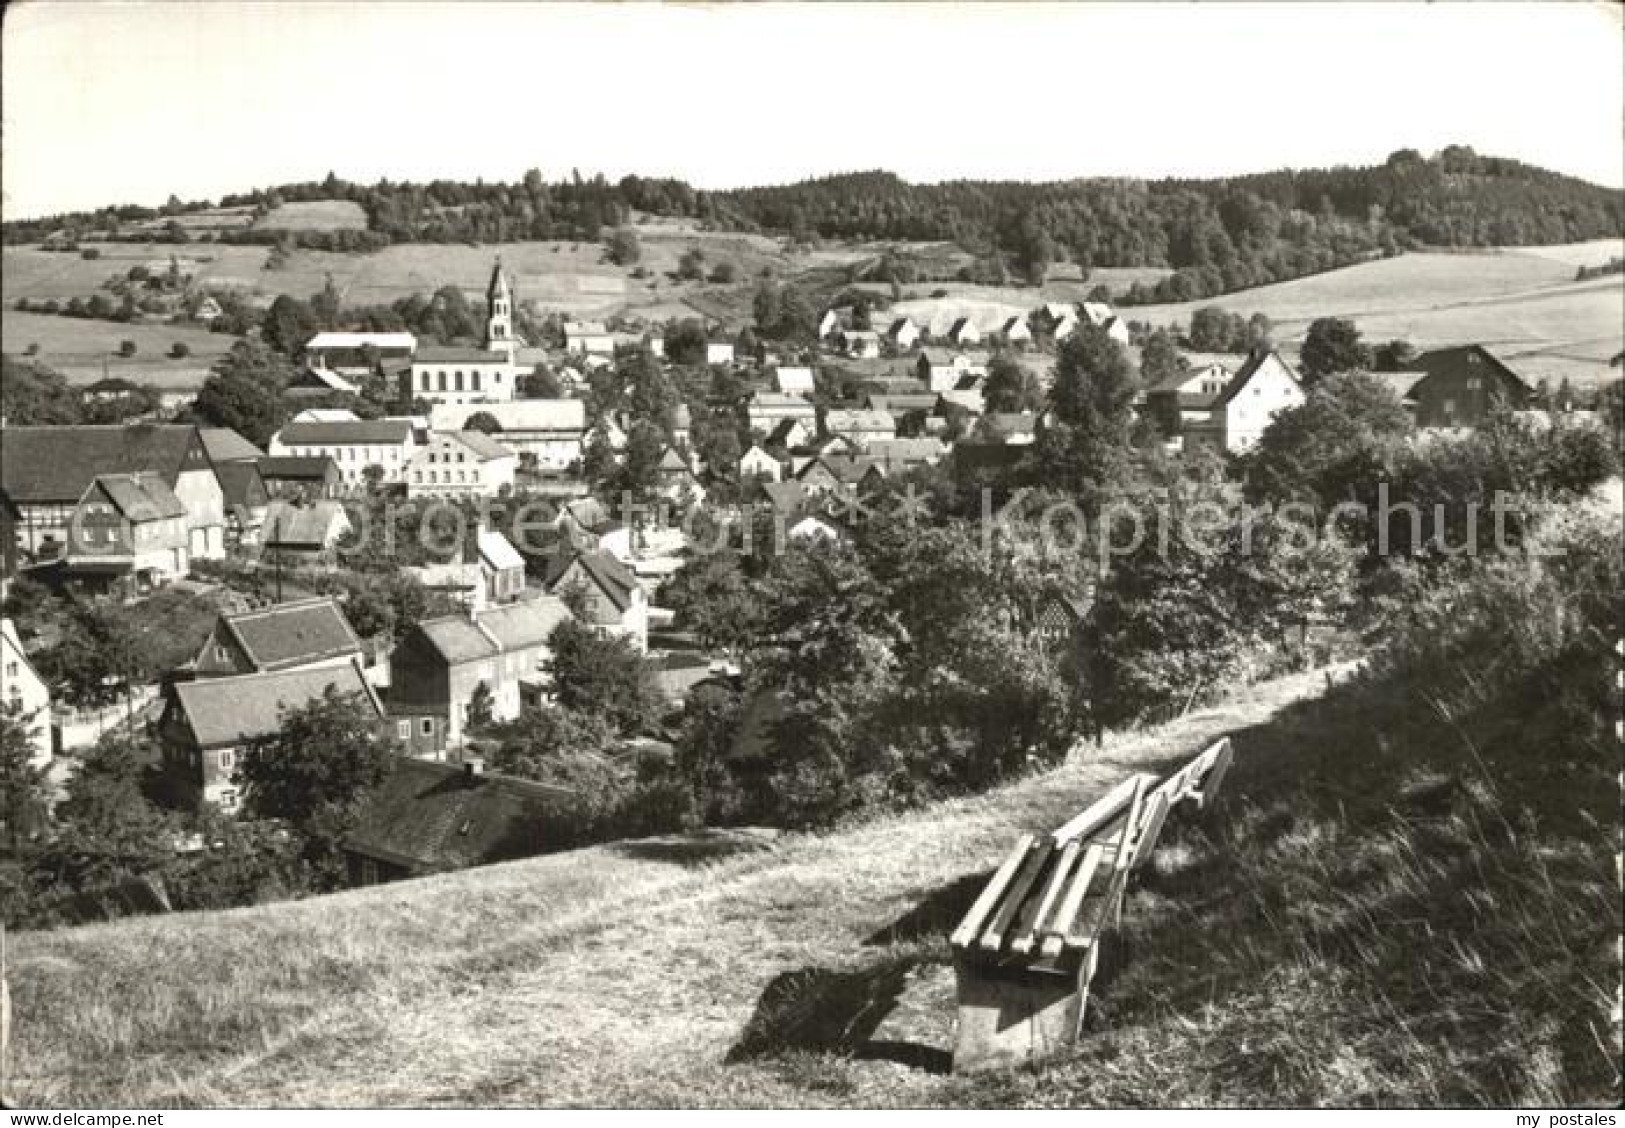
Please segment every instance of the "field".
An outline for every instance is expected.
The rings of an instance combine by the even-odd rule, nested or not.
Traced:
[[[120,377],[166,389],[191,389],[202,385],[214,360],[229,350],[237,338],[192,327],[134,324],[20,312],[9,309],[0,311],[0,339],[8,353],[22,354],[29,344],[39,344],[38,361],[63,374],[71,384],[85,385],[107,376]],[[168,351],[175,342],[187,343],[191,354],[182,360],[168,357]],[[137,346],[136,356],[126,359],[116,355],[123,340],[133,340]]]
[[[338,230],[364,230],[367,226],[366,212],[359,203],[345,200],[321,200],[284,203],[271,210],[253,225],[257,229],[329,231]]]
[[[1608,360],[1625,345],[1625,278],[1615,276],[1583,283],[1573,282],[1576,265],[1603,263],[1621,251],[1618,239],[1569,246],[1522,248],[1475,254],[1417,253],[1197,302],[1125,309],[1124,316],[1154,324],[1188,324],[1193,311],[1211,304],[1247,315],[1260,310],[1272,319],[1282,340],[1295,345],[1313,318],[1324,316],[1353,318],[1368,341],[1407,338],[1421,348],[1467,342],[1484,343],[1532,380],[1569,378],[1581,386],[1609,380]]]

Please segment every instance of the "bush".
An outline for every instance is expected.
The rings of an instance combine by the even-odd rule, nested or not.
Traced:
[[[126,339],[119,344],[118,355],[126,358],[134,356],[137,351],[137,346],[134,340]]]
[[[94,247],[88,247],[83,249],[80,253],[83,260],[92,261],[101,258],[101,249]]]
[[[184,342],[177,341],[171,347],[169,351],[169,356],[176,359],[180,359],[188,357],[191,351],[189,345]]]

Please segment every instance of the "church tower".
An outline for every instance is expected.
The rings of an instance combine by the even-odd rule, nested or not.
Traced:
[[[511,363],[518,342],[513,329],[512,304],[512,292],[498,255],[488,288],[487,297],[489,313],[485,337],[486,351],[506,353]]]

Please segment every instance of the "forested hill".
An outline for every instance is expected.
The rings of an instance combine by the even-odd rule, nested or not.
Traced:
[[[1481,156],[1455,145],[1430,158],[1403,149],[1375,167],[1290,170],[1206,180],[1093,179],[1046,183],[964,181],[914,186],[885,171],[842,174],[789,185],[706,193],[674,179],[580,177],[552,184],[534,169],[518,183],[457,182],[352,184],[335,177],[225,197],[219,206],[253,208],[256,224],[203,236],[231,242],[291,242],[323,249],[360,252],[396,242],[502,242],[527,239],[593,239],[637,213],[696,218],[712,226],[844,239],[952,241],[983,257],[982,270],[1038,278],[1050,262],[1065,258],[1087,266],[1163,266],[1177,271],[1157,287],[1130,294],[1128,300],[1186,300],[1323,270],[1419,245],[1478,246],[1571,242],[1619,235],[1625,222],[1620,193],[1513,160]],[[209,209],[210,203],[172,200],[164,209],[127,207],[4,224],[5,243],[36,242],[48,237],[186,240],[194,238],[179,222],[157,226],[150,221]],[[366,212],[366,229],[281,231],[264,219],[285,201],[354,200]]]

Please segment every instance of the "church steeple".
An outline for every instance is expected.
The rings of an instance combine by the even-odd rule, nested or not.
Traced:
[[[488,351],[507,352],[511,357],[516,341],[513,330],[512,309],[512,293],[498,254],[487,292],[489,313],[485,337],[485,346]]]

